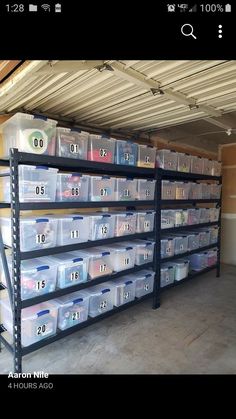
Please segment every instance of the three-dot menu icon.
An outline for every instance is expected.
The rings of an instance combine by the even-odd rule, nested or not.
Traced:
[[[218,38],[220,38],[220,40],[223,36],[223,31],[221,23],[219,26],[218,24]]]

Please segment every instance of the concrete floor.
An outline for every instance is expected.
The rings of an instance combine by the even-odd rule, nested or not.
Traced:
[[[151,301],[144,302],[124,312],[105,320],[29,355],[24,358],[23,368],[24,372],[43,371],[54,374],[77,374],[81,373],[90,374],[131,374],[135,373],[160,374],[206,374],[223,374],[236,373],[236,267],[225,265],[222,269],[222,275],[220,279],[215,278],[215,271],[204,275],[173,289],[166,291],[162,296],[162,306],[154,312],[151,308]],[[12,359],[4,348],[0,356],[0,373],[8,373],[12,366]]]

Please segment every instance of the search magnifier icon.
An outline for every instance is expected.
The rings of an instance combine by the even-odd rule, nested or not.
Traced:
[[[197,39],[197,38],[194,34],[193,32],[194,30],[193,26],[190,24],[187,23],[185,24],[181,27],[181,32],[184,36],[189,37],[187,36],[191,36],[195,39]]]

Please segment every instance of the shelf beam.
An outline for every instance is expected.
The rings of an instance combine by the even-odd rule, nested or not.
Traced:
[[[154,200],[146,201],[140,201],[136,200],[134,201],[111,201],[81,202],[44,202],[20,203],[20,210],[44,210],[57,209],[90,208],[100,208],[125,207],[125,208],[129,207],[154,206]]]
[[[194,278],[205,274],[215,269],[217,269],[217,264],[200,271],[192,272],[187,277],[182,280],[178,281],[176,281],[172,284],[166,286],[162,288],[161,289],[161,293],[171,288],[173,288],[180,285],[185,283]]]
[[[201,252],[201,253],[205,251],[213,248],[217,248],[218,246],[218,242],[214,244],[213,244],[190,251],[186,252],[182,254],[175,255],[167,258],[163,258],[161,259],[161,263],[169,262],[174,260],[181,259],[182,259],[193,254]]]
[[[218,222],[211,222],[209,223],[204,223],[189,225],[174,227],[173,228],[161,229],[161,234],[165,234],[178,232],[195,230],[197,229],[210,227],[217,226],[218,226]]]

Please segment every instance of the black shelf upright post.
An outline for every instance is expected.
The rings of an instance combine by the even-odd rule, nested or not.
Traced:
[[[160,172],[157,168],[155,171],[155,178],[156,182],[155,191],[155,245],[154,264],[155,278],[154,284],[153,303],[153,309],[156,309],[160,307],[160,256],[161,234],[161,177]]]
[[[219,184],[221,185],[220,207],[220,210],[218,223],[219,231],[218,237],[218,241],[217,248],[218,246],[217,257],[217,272],[216,274],[217,278],[220,277],[221,265],[220,267],[221,251],[221,227],[222,221],[221,223],[222,205],[222,176],[221,175],[220,180]]]
[[[21,335],[21,298],[20,275],[20,267],[21,263],[20,252],[20,215],[19,192],[19,183],[18,162],[19,164],[18,155],[18,151],[15,149],[10,149],[10,172],[11,194],[11,217],[12,221],[11,225],[12,247],[12,269],[13,291],[13,336],[14,358],[14,372],[18,373],[22,373],[22,358]]]

